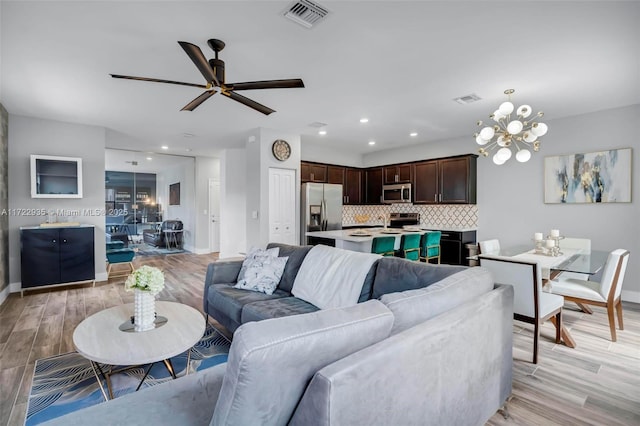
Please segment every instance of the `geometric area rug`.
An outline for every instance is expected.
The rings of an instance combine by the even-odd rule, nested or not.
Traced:
[[[102,403],[104,399],[93,372],[89,361],[76,352],[71,352],[42,359],[36,361],[34,375],[28,403],[25,426],[29,426],[38,424],[83,408]],[[205,333],[200,341],[191,349],[190,372],[202,370],[226,362],[230,345],[229,340],[208,324]],[[145,366],[140,366],[111,376],[112,387],[115,398],[134,392],[144,374]],[[172,380],[164,364],[161,362],[154,365],[141,388],[151,386]],[[186,370],[187,351],[170,359],[177,377],[184,375]],[[105,389],[107,384],[103,382]]]

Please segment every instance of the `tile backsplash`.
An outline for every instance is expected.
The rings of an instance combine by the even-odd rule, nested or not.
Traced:
[[[402,204],[392,204],[390,205],[347,205],[343,206],[343,225],[357,225],[355,218],[356,215],[366,215],[370,216],[368,223],[383,223],[378,217],[387,213],[420,213],[420,224],[424,226],[438,226],[462,228],[476,228],[478,220],[478,212],[477,205],[461,204],[463,205],[424,205]]]

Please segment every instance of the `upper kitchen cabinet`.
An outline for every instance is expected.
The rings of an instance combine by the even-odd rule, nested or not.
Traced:
[[[345,167],[339,166],[327,165],[327,183],[332,184],[338,184],[345,185]]]
[[[411,182],[412,178],[412,164],[399,164],[401,165],[384,166],[383,169],[384,184],[389,184],[405,182]]]
[[[378,167],[365,170],[365,204],[380,204],[381,202],[383,182],[383,167]]]
[[[439,193],[438,162],[436,159],[415,164],[414,168],[415,182],[413,187],[414,197],[414,203],[429,204],[437,204]]]
[[[475,204],[477,197],[477,155],[468,155],[466,156],[454,157],[415,163],[414,198],[414,203],[431,204]]]
[[[327,165],[323,164],[311,163],[305,162],[301,162],[300,168],[301,178],[302,183],[306,182],[310,182],[327,183]]]
[[[345,183],[343,189],[344,194],[345,198],[344,204],[362,204],[363,200],[362,193],[362,180],[363,174],[362,170],[354,168],[345,168]]]

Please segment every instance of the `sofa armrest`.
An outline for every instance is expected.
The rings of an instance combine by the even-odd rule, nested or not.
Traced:
[[[290,424],[295,425],[317,424],[328,425],[350,424],[437,425],[449,424],[482,425],[504,404],[512,390],[512,346],[513,290],[512,286],[496,286],[492,291],[342,359],[318,371],[308,386]]]
[[[208,312],[207,305],[209,287],[213,284],[226,283],[236,283],[243,261],[241,260],[231,260],[227,261],[223,260],[219,260],[209,264],[207,270],[204,284],[203,299],[203,308],[204,312]]]
[[[227,364],[223,363],[187,376],[145,389],[59,417],[43,424],[51,426],[83,426],[89,424],[93,426],[101,426],[124,425],[134,426],[152,425],[157,426],[168,425],[195,425],[209,426],[222,384]]]

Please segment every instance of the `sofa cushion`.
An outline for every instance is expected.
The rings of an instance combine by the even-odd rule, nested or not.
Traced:
[[[255,270],[261,267],[264,263],[269,261],[269,259],[274,257],[278,257],[279,249],[275,248],[271,249],[263,249],[256,247],[251,247],[248,252],[243,262],[237,280],[240,284],[245,278],[246,273],[250,268]]]
[[[268,257],[256,257],[253,262],[245,269],[243,278],[238,281],[234,288],[245,289],[270,294],[274,292],[279,283],[287,261],[289,257],[266,256]]]
[[[295,282],[295,278],[302,263],[307,254],[312,247],[313,246],[298,246],[276,243],[271,243],[267,245],[267,249],[275,248],[279,248],[279,256],[289,258],[287,262],[278,287],[280,289],[290,293]]]
[[[380,299],[394,314],[394,323],[391,334],[395,334],[427,320],[492,290],[494,286],[492,275],[488,270],[478,267],[463,270],[425,288],[382,295]]]
[[[413,262],[398,258],[385,257],[379,260],[374,282],[371,298],[378,299],[384,294],[426,287],[447,277],[448,276],[468,268],[463,266],[443,265],[435,265],[419,262]]]
[[[354,305],[358,302],[366,278],[372,266],[381,256],[376,254],[356,252],[322,245],[316,245],[310,251],[305,258],[296,277],[292,291],[293,295],[306,301],[322,309],[336,308]]]
[[[382,340],[388,336],[393,322],[393,316],[383,304],[372,300],[347,308],[327,310],[243,324],[236,332],[231,346],[225,375],[211,425],[283,425],[289,421],[308,383],[315,372],[337,360]]]
[[[319,308],[309,303],[294,297],[286,297],[284,298],[274,299],[256,302],[248,304],[243,307],[241,319],[243,323],[287,316],[308,313],[317,311]]]
[[[287,293],[278,289],[271,295],[263,293],[248,290],[238,289],[233,287],[234,283],[222,283],[220,284],[214,284],[209,287],[208,294],[208,299],[209,305],[221,313],[227,316],[236,323],[240,323],[243,306],[249,303],[266,300],[291,296]]]

